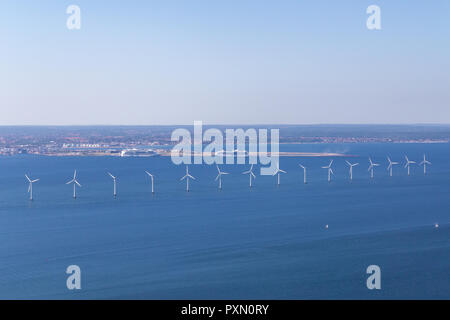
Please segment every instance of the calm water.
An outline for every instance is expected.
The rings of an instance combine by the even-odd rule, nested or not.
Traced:
[[[217,170],[211,166],[191,166],[190,171],[198,180],[191,183],[191,193],[184,192],[185,184],[179,181],[185,169],[172,164],[169,158],[65,158],[22,156],[0,158],[0,298],[65,299],[91,298],[150,299],[211,299],[410,298],[450,298],[450,149],[448,144],[341,144],[337,145],[283,145],[281,151],[314,151],[345,152],[351,161],[361,163],[354,171],[354,181],[350,184],[344,158],[335,158],[335,180],[329,185],[326,180],[326,170],[319,168],[328,164],[330,158],[281,158],[281,168],[289,173],[282,176],[280,188],[275,185],[275,177],[257,176],[253,190],[248,189],[248,177],[241,174],[249,166],[238,165],[222,167],[232,174],[224,177],[222,191],[218,191],[214,180]],[[421,168],[414,166],[410,178],[402,166],[395,166],[393,178],[386,176],[386,154],[402,162],[404,153],[417,162],[425,151],[432,163],[428,175],[424,177]],[[82,271],[82,291],[69,291],[66,287],[66,267],[72,264],[79,265]],[[380,265],[382,273],[382,289],[369,291],[366,287],[366,267],[373,264]],[[72,187],[65,184],[71,177],[75,168],[79,171],[79,180],[83,187],[78,190],[78,200],[71,199]],[[42,179],[34,187],[35,202],[27,201],[27,184],[23,173]],[[369,180],[367,165],[369,155],[383,165],[375,170],[375,180]],[[118,199],[112,199],[112,182],[105,171],[118,175]],[[155,174],[156,196],[150,196],[150,182],[144,173],[145,168]],[[309,184],[303,185],[299,161],[307,166]]]

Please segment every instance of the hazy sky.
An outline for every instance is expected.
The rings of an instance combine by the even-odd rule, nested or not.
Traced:
[[[110,1],[78,0],[65,1],[1,0],[0,6],[0,125],[27,124],[188,124],[201,119],[207,124],[261,124],[270,123],[293,124],[326,123],[450,123],[450,0],[425,1],[397,0],[384,1],[344,0],[315,1],[211,0]],[[381,6],[381,31],[371,31],[366,28],[366,8],[372,4]],[[66,9],[71,3],[81,7],[81,30],[68,30]]]

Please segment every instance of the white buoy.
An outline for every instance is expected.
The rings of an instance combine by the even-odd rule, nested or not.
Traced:
[[[435,228],[439,228],[439,224],[437,222],[435,225]]]
[[[329,224],[325,225],[325,228],[328,229],[329,225],[327,225]]]

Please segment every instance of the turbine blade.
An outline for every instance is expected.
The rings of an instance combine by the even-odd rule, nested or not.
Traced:
[[[76,180],[74,182],[80,187],[82,187],[80,183]]]

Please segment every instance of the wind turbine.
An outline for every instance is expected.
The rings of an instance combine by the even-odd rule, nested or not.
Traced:
[[[333,160],[331,160],[329,165],[327,166],[322,167],[322,168],[327,169],[328,169],[328,182],[332,181],[331,180],[331,174],[335,175],[334,174],[334,173],[331,167],[333,163]]]
[[[388,157],[387,157],[389,164],[387,168],[388,172],[389,170],[389,174],[392,178],[392,171],[393,165],[396,165],[400,163],[396,162],[390,161],[392,160]]]
[[[405,154],[406,163],[404,167],[405,168],[407,168],[408,177],[410,174],[410,164],[413,164],[417,162],[414,161],[410,161],[406,155]]]
[[[75,169],[73,179],[66,183],[67,185],[73,183],[73,197],[75,200],[76,196],[76,186],[79,185],[77,186],[81,187],[81,184],[77,181],[76,176],[77,176],[77,172]]]
[[[424,153],[423,159],[422,163],[421,161],[419,165],[423,165],[424,169],[424,175],[426,175],[426,166],[427,164],[431,165],[431,162],[427,160],[426,161],[426,157]]]
[[[151,191],[153,195],[154,193],[154,176],[150,173],[147,171],[144,172],[151,178]]]
[[[218,174],[215,180],[215,181],[219,180],[219,188],[221,191],[222,187],[222,175],[228,175],[229,173],[221,171],[217,164],[216,165],[218,172]]]
[[[31,180],[28,176],[28,175],[25,174],[25,176],[29,183],[28,193],[30,193],[30,201],[33,201],[33,183],[34,183],[40,180],[40,179]]]
[[[277,175],[277,185],[280,185],[280,173],[288,173],[285,171],[280,169],[279,166],[279,162],[277,162],[277,166],[276,170],[273,175],[273,176]]]
[[[369,156],[369,162],[370,164],[368,170],[369,171],[371,172],[371,178],[375,177],[374,176],[374,167],[379,166],[379,164],[373,162],[371,158]]]
[[[252,185],[252,176],[255,180],[256,178],[256,177],[253,172],[252,169],[253,171],[253,164],[252,164],[249,170],[242,173],[243,174],[249,174],[249,185],[251,189]]]
[[[188,167],[186,164],[186,175],[181,178],[180,181],[181,181],[185,179],[186,179],[186,191],[189,192],[189,180],[191,177],[194,181],[196,179],[191,175],[190,175],[188,171]]]
[[[352,164],[348,161],[346,159],[346,163],[350,166],[349,167],[350,180],[352,180],[353,167],[359,165],[359,163]]]
[[[305,167],[301,164],[298,165],[302,168],[303,168],[303,175],[304,179],[302,180],[304,180],[304,184],[307,184],[307,178],[306,171],[306,167]]]
[[[116,177],[112,175],[112,174],[108,172],[108,174],[113,180],[114,190],[113,188],[113,193],[114,199],[117,195],[117,190]]]

